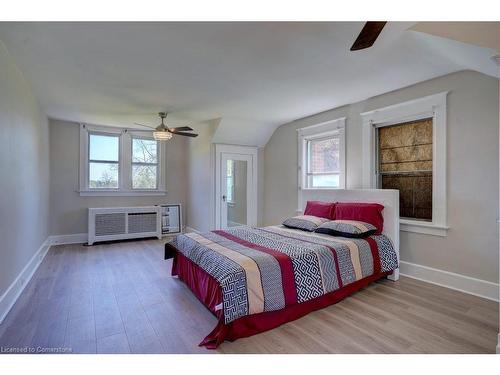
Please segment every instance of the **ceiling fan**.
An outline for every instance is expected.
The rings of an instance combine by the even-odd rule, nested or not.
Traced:
[[[364,49],[371,47],[375,42],[384,27],[387,22],[385,21],[376,22],[374,21],[366,22],[363,28],[354,43],[349,50],[354,51]]]
[[[133,123],[136,125],[146,127],[152,130],[141,130],[133,129],[133,131],[152,131],[154,139],[158,141],[165,141],[171,139],[173,135],[177,135],[191,137],[197,137],[199,134],[192,133],[188,133],[185,131],[193,131],[193,129],[187,126],[171,128],[168,127],[163,123],[167,116],[167,112],[159,112],[158,114],[161,119],[161,124],[156,127],[151,127],[143,124],[137,123]]]

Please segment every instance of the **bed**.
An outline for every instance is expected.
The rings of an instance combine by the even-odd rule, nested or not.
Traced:
[[[218,318],[218,324],[199,345],[213,350],[226,340],[231,341],[271,329],[339,301],[380,278],[398,279],[399,249],[399,192],[395,190],[346,190],[330,191],[313,190],[302,193],[299,212],[308,200],[320,200],[336,202],[365,202],[383,204],[384,229],[382,233],[361,239],[346,238],[311,232],[307,232],[278,225],[260,228],[239,227],[202,233],[190,233],[177,236],[173,241],[165,245],[165,258],[173,258],[171,275],[179,277],[205,306]]]

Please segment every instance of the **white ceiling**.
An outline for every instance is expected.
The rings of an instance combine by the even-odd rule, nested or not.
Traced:
[[[165,110],[171,112],[171,126],[220,118],[218,142],[264,145],[276,127],[293,120],[459,70],[470,69],[496,76],[498,68],[491,57],[495,52],[489,49],[408,30],[414,23],[389,22],[373,48],[350,53],[349,48],[362,27],[363,22],[334,22],[330,23],[0,23],[0,37],[33,87],[42,107],[49,117],[68,120],[130,127],[134,121],[157,124],[156,111]]]

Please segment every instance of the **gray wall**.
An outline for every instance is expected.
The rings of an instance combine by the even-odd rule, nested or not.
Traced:
[[[104,197],[86,196],[80,196],[78,192],[79,188],[79,127],[78,123],[54,120],[50,120],[50,171],[52,177],[50,181],[50,234],[57,235],[87,233],[87,207],[94,207],[132,206],[149,205],[168,203],[182,203],[184,216],[186,212],[186,183],[187,179],[186,164],[186,152],[187,140],[183,137],[175,137],[170,140],[166,148],[166,196],[118,197],[108,196]]]
[[[50,120],[50,171],[52,177],[50,181],[50,235],[61,235],[83,233],[87,233],[87,207],[127,206],[146,205],[164,203],[182,203],[183,209],[184,225],[200,231],[207,231],[213,229],[215,220],[213,199],[214,191],[214,148],[212,138],[218,124],[217,120],[191,125],[200,136],[196,138],[175,137],[167,143],[167,161],[166,196],[136,197],[87,197],[79,195],[79,125],[73,122],[54,120]],[[263,150],[259,150],[259,207],[263,206]],[[263,222],[260,218],[263,210],[259,209],[259,222]]]
[[[465,275],[493,282],[498,282],[498,231],[497,222],[499,201],[498,188],[499,86],[498,79],[471,71],[462,71],[421,83],[360,102],[325,112],[284,125],[277,129],[265,147],[264,224],[269,225],[279,223],[286,217],[294,214],[297,203],[297,136],[296,129],[340,117],[346,116],[346,188],[362,188],[362,138],[360,113],[444,91],[450,91],[448,98],[447,160],[448,212],[448,223],[451,228],[446,238],[406,232],[401,232],[401,260]]]
[[[187,213],[187,225],[192,228],[199,231],[206,231],[211,230],[214,226],[214,206],[213,202],[214,190],[214,147],[211,140],[218,125],[218,121],[211,121],[192,126],[199,137],[189,139],[187,149],[188,172],[187,183],[187,198],[189,203]]]
[[[0,40],[0,145],[0,214],[0,297],[4,293],[47,238],[48,234],[49,176],[48,126],[47,117],[41,112],[38,104],[29,86]]]

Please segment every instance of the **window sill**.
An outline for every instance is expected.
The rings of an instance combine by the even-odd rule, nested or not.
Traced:
[[[107,190],[100,191],[94,190],[82,190],[78,192],[80,196],[163,196],[168,193],[164,190],[154,190],[150,191],[146,190],[116,190],[117,191]]]
[[[445,225],[441,225],[425,222],[421,222],[409,220],[401,219],[400,222],[400,229],[401,231],[432,235],[437,236],[445,237],[450,227]]]
[[[334,191],[339,190],[346,189],[342,187],[315,187],[313,188],[300,188],[300,190],[310,191],[319,190],[321,191],[330,190]]]

